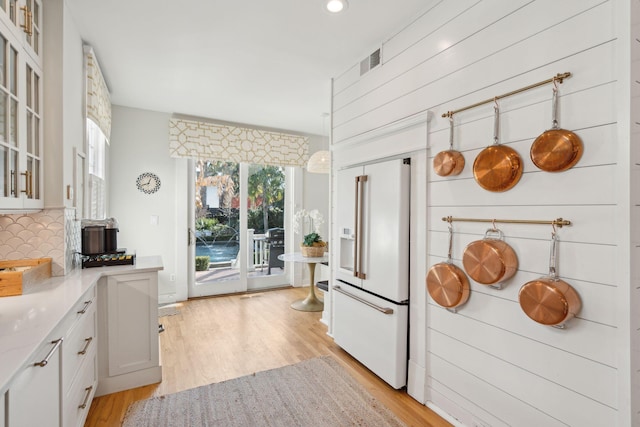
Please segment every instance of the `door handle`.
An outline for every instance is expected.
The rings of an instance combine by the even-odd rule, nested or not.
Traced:
[[[368,179],[368,175],[361,175],[356,178],[356,184],[357,188],[356,193],[356,209],[355,244],[356,252],[354,258],[354,276],[360,279],[366,279],[366,275],[363,271],[363,252],[364,232],[363,228],[364,200],[364,184]]]
[[[394,310],[389,307],[382,307],[365,300],[361,298],[351,294],[343,290],[340,286],[334,285],[332,289],[363,304],[368,306],[384,314],[389,315],[393,314]]]

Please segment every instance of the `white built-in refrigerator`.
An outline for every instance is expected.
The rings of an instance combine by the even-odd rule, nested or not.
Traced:
[[[408,350],[409,257],[410,169],[409,159],[397,159],[344,169],[337,172],[337,186],[336,225],[338,232],[338,239],[334,261],[335,271],[332,287],[333,303],[333,336],[336,343],[394,388],[406,386]]]

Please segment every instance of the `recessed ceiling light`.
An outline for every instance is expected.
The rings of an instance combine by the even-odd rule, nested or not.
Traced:
[[[326,0],[325,2],[325,6],[328,11],[332,13],[338,13],[348,8],[348,4],[347,0]]]

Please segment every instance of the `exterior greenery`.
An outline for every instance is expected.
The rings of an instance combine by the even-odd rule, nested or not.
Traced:
[[[209,266],[210,258],[209,256],[196,256],[195,259],[195,270],[198,271],[204,271],[208,270]]]
[[[196,230],[203,232],[199,238],[208,242],[237,240],[239,235],[239,167],[237,163],[217,161],[213,162],[205,161],[199,161],[197,166],[196,187]],[[271,228],[282,228],[284,224],[284,192],[285,178],[284,169],[278,166],[250,165],[247,190],[248,196],[247,204],[248,208],[247,228],[254,229],[255,234],[262,234]],[[207,187],[217,187],[217,201],[207,201]]]

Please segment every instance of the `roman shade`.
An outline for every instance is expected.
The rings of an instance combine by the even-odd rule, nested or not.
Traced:
[[[231,161],[242,163],[283,166],[304,166],[308,159],[308,137],[268,130],[240,126],[224,123],[207,122],[178,118],[171,118],[169,125],[169,149],[171,157]]]
[[[86,99],[87,117],[94,121],[102,131],[108,140],[110,139],[111,121],[111,105],[109,92],[93,50],[90,46],[84,45],[85,58],[86,80]]]

